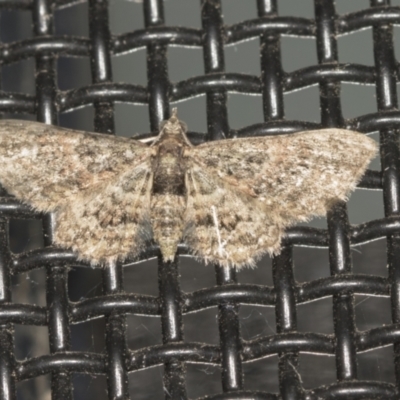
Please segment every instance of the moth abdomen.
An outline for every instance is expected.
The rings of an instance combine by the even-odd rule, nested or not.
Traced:
[[[165,261],[173,261],[178,245],[182,238],[183,224],[183,219],[185,208],[185,204],[184,197],[174,194],[153,194],[151,201],[151,217],[153,233],[155,241],[159,243],[161,252]]]

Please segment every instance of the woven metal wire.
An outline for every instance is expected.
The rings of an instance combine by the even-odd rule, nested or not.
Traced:
[[[315,19],[278,16],[276,0],[257,0],[258,18],[228,26],[224,25],[220,0],[201,0],[201,29],[165,26],[162,0],[143,0],[145,28],[116,36],[110,35],[108,5],[106,0],[89,0],[90,37],[54,36],[53,19],[56,8],[75,5],[73,0],[0,0],[0,10],[7,9],[30,11],[34,23],[33,38],[0,45],[0,59],[3,66],[23,59],[34,58],[36,63],[36,95],[0,91],[0,112],[11,114],[30,114],[47,123],[58,123],[58,113],[86,105],[94,105],[96,132],[114,132],[113,103],[118,102],[145,104],[149,106],[151,132],[156,132],[160,121],[168,117],[170,103],[206,93],[208,134],[189,134],[194,142],[222,139],[221,132],[231,135],[227,114],[227,91],[262,95],[265,122],[240,129],[236,134],[243,137],[337,126],[365,132],[380,131],[382,171],[368,171],[359,186],[383,190],[385,217],[356,226],[349,226],[345,204],[336,205],[328,214],[328,229],[296,227],[289,230],[281,254],[273,260],[273,286],[238,283],[235,271],[216,268],[216,286],[185,293],[181,290],[177,264],[158,264],[159,296],[125,293],[122,264],[102,271],[103,292],[99,296],[72,303],[67,289],[68,267],[76,263],[73,253],[52,247],[53,221],[51,216],[43,216],[45,248],[16,255],[10,251],[8,219],[19,217],[32,217],[32,211],[9,197],[1,197],[0,205],[0,399],[15,400],[17,382],[51,373],[52,399],[73,399],[73,374],[101,374],[107,377],[108,399],[135,399],[135,393],[129,393],[128,375],[155,365],[164,365],[164,394],[167,399],[188,399],[184,366],[190,363],[214,364],[221,367],[221,394],[211,395],[206,399],[397,399],[400,395],[400,234],[399,151],[397,130],[400,124],[396,91],[399,67],[394,55],[392,24],[400,24],[400,7],[391,7],[389,0],[370,0],[370,7],[344,16],[336,14],[334,0],[315,0]],[[330,277],[298,284],[293,275],[293,244],[329,247]],[[365,242],[387,236],[388,277],[354,274],[349,246]],[[280,38],[282,34],[316,37],[319,64],[289,73],[284,72],[281,65]],[[321,123],[291,121],[284,118],[283,93],[319,83],[321,111]],[[337,35],[372,26],[375,66],[341,64],[338,60]],[[361,332],[356,331],[354,293],[391,297],[392,324]],[[224,46],[255,37],[260,39],[261,77],[224,72]],[[169,44],[203,48],[205,74],[172,84],[167,73],[167,49]],[[358,380],[357,353],[393,343],[394,362],[395,385],[379,380]],[[339,87],[342,81],[376,85],[377,112],[349,120],[343,119]],[[240,332],[238,311],[241,303],[275,307],[277,333],[245,342]],[[297,331],[297,305],[327,296],[333,297],[334,334]],[[111,56],[128,52],[141,47],[147,47],[148,87],[124,83],[115,83],[112,79]],[[279,355],[279,394],[247,390],[243,364],[272,354]],[[319,353],[321,357],[334,355],[337,381],[328,386],[305,388],[297,367],[301,352]],[[20,324],[48,326],[50,354],[21,361],[15,357],[13,327]],[[62,92],[57,88],[55,59],[60,55],[90,57],[92,85]],[[219,345],[184,341],[183,318],[186,314],[218,306]],[[131,314],[155,316],[161,318],[162,344],[132,351],[127,346],[126,317]],[[46,268],[46,306],[15,303],[11,297],[12,277],[37,268]],[[71,351],[70,326],[97,317],[106,318],[106,349],[103,353],[90,351]],[[157,255],[157,249],[150,249],[142,258]],[[180,246],[181,255],[187,248]]]

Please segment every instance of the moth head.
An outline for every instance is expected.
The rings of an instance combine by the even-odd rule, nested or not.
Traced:
[[[178,119],[177,112],[177,107],[172,109],[171,117],[167,120],[163,121],[160,125],[160,134],[153,143],[153,145],[163,139],[170,138],[176,138],[179,142],[179,140],[183,140],[185,142],[190,146],[192,146],[186,135],[187,129],[187,125],[182,121]]]
[[[171,113],[171,117],[167,120],[163,121],[160,125],[160,132],[165,132],[165,134],[170,135],[180,135],[187,132],[187,126],[184,122],[179,120],[177,114],[177,108],[173,108]]]

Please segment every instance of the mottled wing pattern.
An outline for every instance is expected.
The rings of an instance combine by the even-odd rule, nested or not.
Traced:
[[[375,142],[360,133],[336,129],[327,129],[272,137],[237,139],[207,143],[184,151],[187,161],[187,181],[188,203],[185,220],[186,228],[184,238],[197,255],[209,261],[231,266],[252,265],[264,252],[275,253],[279,252],[281,236],[284,228],[299,221],[305,221],[313,216],[324,215],[332,203],[340,199],[344,200],[360,179],[376,150]]]
[[[69,247],[78,252],[79,256],[95,264],[108,264],[131,257],[137,257],[145,247],[146,241],[150,240],[153,236],[150,218],[150,200],[153,177],[150,158],[143,163],[105,183],[92,190],[80,192],[73,201],[65,205],[56,211],[56,221],[55,242],[64,247]]]
[[[265,213],[256,199],[232,187],[202,165],[193,162],[192,166],[188,169],[186,178],[187,203],[184,218],[184,225],[183,240],[193,250],[194,254],[200,257],[207,263],[215,262],[229,267],[253,264],[253,258],[266,251],[273,252],[278,248],[282,233],[281,227],[275,224],[270,214]]]
[[[130,254],[136,254],[141,246],[142,241],[150,235],[148,219],[150,189],[152,180],[151,157],[153,150],[142,143],[127,138],[75,131],[29,121],[4,120],[0,122],[0,182],[4,188],[21,200],[44,212],[52,211],[56,213],[57,226],[55,240],[56,244],[75,249],[82,258],[93,262],[112,261]],[[130,249],[126,244],[122,253],[118,251],[121,241],[129,241]]]

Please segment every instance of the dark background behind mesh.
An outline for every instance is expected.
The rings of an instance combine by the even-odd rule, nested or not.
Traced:
[[[266,256],[254,270],[224,271],[181,256],[179,265],[158,265],[154,248],[144,255],[152,260],[104,271],[76,265],[72,253],[51,247],[52,216],[40,217],[8,196],[1,198],[0,207],[0,389],[1,399],[119,399],[326,399],[399,399],[400,369],[400,276],[398,139],[396,129],[400,122],[396,92],[399,70],[397,58],[400,17],[400,1],[336,0],[241,0],[99,1],[0,0],[2,81],[0,110],[5,117],[35,119],[68,127],[129,136],[156,133],[159,122],[168,116],[170,103],[178,105],[180,117],[188,123],[192,142],[220,139],[223,135],[254,136],[335,126],[363,131],[381,142],[381,160],[375,160],[360,185],[364,190],[356,190],[347,205],[339,204],[324,218],[289,230],[282,254],[272,261]]]

